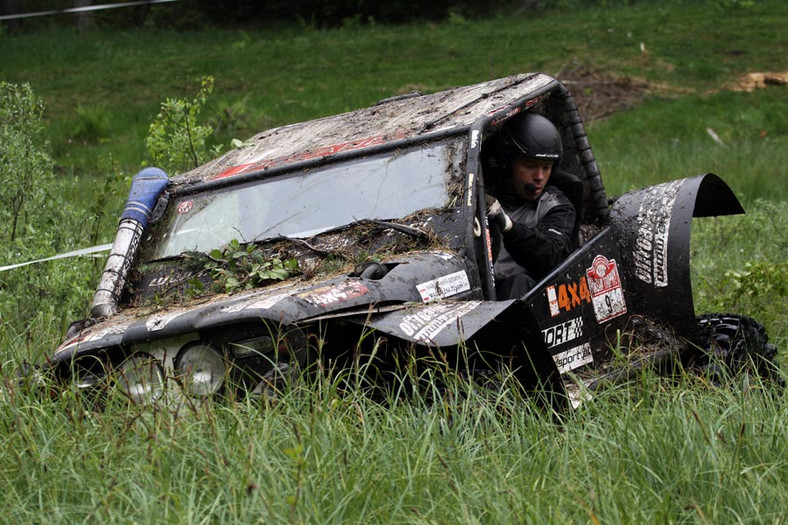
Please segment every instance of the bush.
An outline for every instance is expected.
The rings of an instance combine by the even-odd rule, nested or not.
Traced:
[[[67,197],[75,193],[75,180],[55,178],[47,143],[44,139],[43,103],[26,83],[20,86],[0,81],[0,240],[0,266],[40,259],[87,244],[97,220],[73,209]],[[66,321],[52,321],[78,315],[85,309],[90,295],[89,290],[94,277],[96,264],[89,260],[67,259],[63,261],[33,265],[4,272],[0,281],[0,325],[4,332],[14,325],[18,333],[23,327],[38,326],[58,327]],[[95,198],[102,202],[100,193]]]
[[[214,78],[206,75],[201,81],[201,86],[194,100],[167,98],[161,105],[161,108],[154,121],[150,126],[146,145],[153,164],[171,174],[177,173],[195,168],[208,160],[210,156],[218,156],[220,146],[209,149],[208,141],[213,134],[213,127],[209,124],[198,124],[198,118],[207,100],[209,94],[213,92]]]
[[[18,85],[0,82],[0,182],[0,240],[13,243],[17,240],[35,232],[34,224],[36,215],[29,210],[38,210],[47,203],[46,190],[52,178],[52,160],[45,151],[46,143],[43,138],[44,128],[42,121],[44,107],[42,101],[36,97],[28,84]]]

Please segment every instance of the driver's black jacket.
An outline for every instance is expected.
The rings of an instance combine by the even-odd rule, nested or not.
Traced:
[[[503,235],[503,240],[494,268],[496,281],[500,281],[519,273],[525,273],[536,281],[544,277],[573,251],[573,231],[575,223],[575,210],[568,198],[557,187],[548,185],[537,201],[524,201],[507,193],[498,197],[500,203],[513,222],[513,228]]]

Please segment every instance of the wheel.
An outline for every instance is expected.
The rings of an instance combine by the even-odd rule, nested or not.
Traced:
[[[778,349],[768,342],[768,336],[763,325],[748,316],[732,314],[709,314],[698,317],[701,348],[706,352],[701,361],[704,374],[716,381],[748,371],[754,371],[763,378],[784,387],[785,382],[776,359]]]

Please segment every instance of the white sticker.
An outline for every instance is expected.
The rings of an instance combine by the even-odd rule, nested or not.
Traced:
[[[463,270],[430,281],[418,284],[417,288],[425,304],[436,300],[450,297],[466,291],[470,290],[470,285],[467,273]]]
[[[558,316],[560,313],[560,309],[558,303],[555,286],[549,286],[546,290],[549,306],[550,312],[552,317]]]
[[[230,306],[224,307],[220,310],[223,312],[229,313],[241,311],[247,309],[268,309],[270,308],[282,300],[290,296],[292,292],[288,293],[284,293],[253,300]]]
[[[478,147],[479,141],[479,130],[474,129],[471,134],[471,148],[475,148]]]
[[[162,329],[174,319],[186,312],[176,312],[178,313],[162,314],[155,314],[146,320],[146,327],[149,332],[157,331]]]
[[[399,327],[406,335],[422,342],[429,342],[444,329],[451,324],[459,322],[458,319],[478,306],[481,301],[470,301],[457,303],[439,303],[427,307],[404,317]]]
[[[593,362],[593,356],[589,342],[559,353],[552,356],[560,374],[564,374],[581,366]]]
[[[582,317],[578,317],[548,328],[542,331],[544,341],[548,348],[552,348],[571,341],[575,340],[583,335],[583,321]]]
[[[587,279],[596,318],[600,324],[613,318],[624,314],[627,310],[616,261],[607,259],[604,255],[597,255],[592,262],[592,267],[586,270]]]
[[[643,201],[638,212],[637,221],[638,228],[634,253],[635,273],[638,279],[646,283],[652,284],[656,287],[666,287],[668,283],[668,247],[670,219],[677,195],[683,183],[682,179],[655,186],[647,190],[649,194]]]

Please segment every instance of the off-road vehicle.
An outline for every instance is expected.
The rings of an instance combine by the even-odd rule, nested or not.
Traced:
[[[538,74],[524,74],[427,95],[416,93],[395,97],[357,111],[263,131],[237,148],[196,169],[171,177],[155,167],[142,170],[135,178],[88,318],[72,324],[66,339],[48,361],[49,370],[86,388],[118,388],[135,401],[153,401],[172,389],[200,397],[222,392],[264,393],[295,371],[340,369],[366,355],[378,380],[412,356],[435,356],[466,374],[508,366],[525,386],[540,382],[571,396],[623,378],[644,366],[683,363],[711,373],[717,366],[736,369],[749,359],[764,374],[774,365],[775,348],[767,343],[763,327],[745,316],[695,315],[689,269],[689,246],[691,217],[744,213],[732,190],[714,173],[675,180],[608,199],[578,110],[566,88],[557,79]],[[577,213],[576,250],[522,299],[497,300],[492,240],[497,235],[485,212],[485,181],[495,175],[496,138],[506,121],[524,112],[537,112],[555,123],[564,141],[560,170],[572,176],[552,180],[571,199]]]

